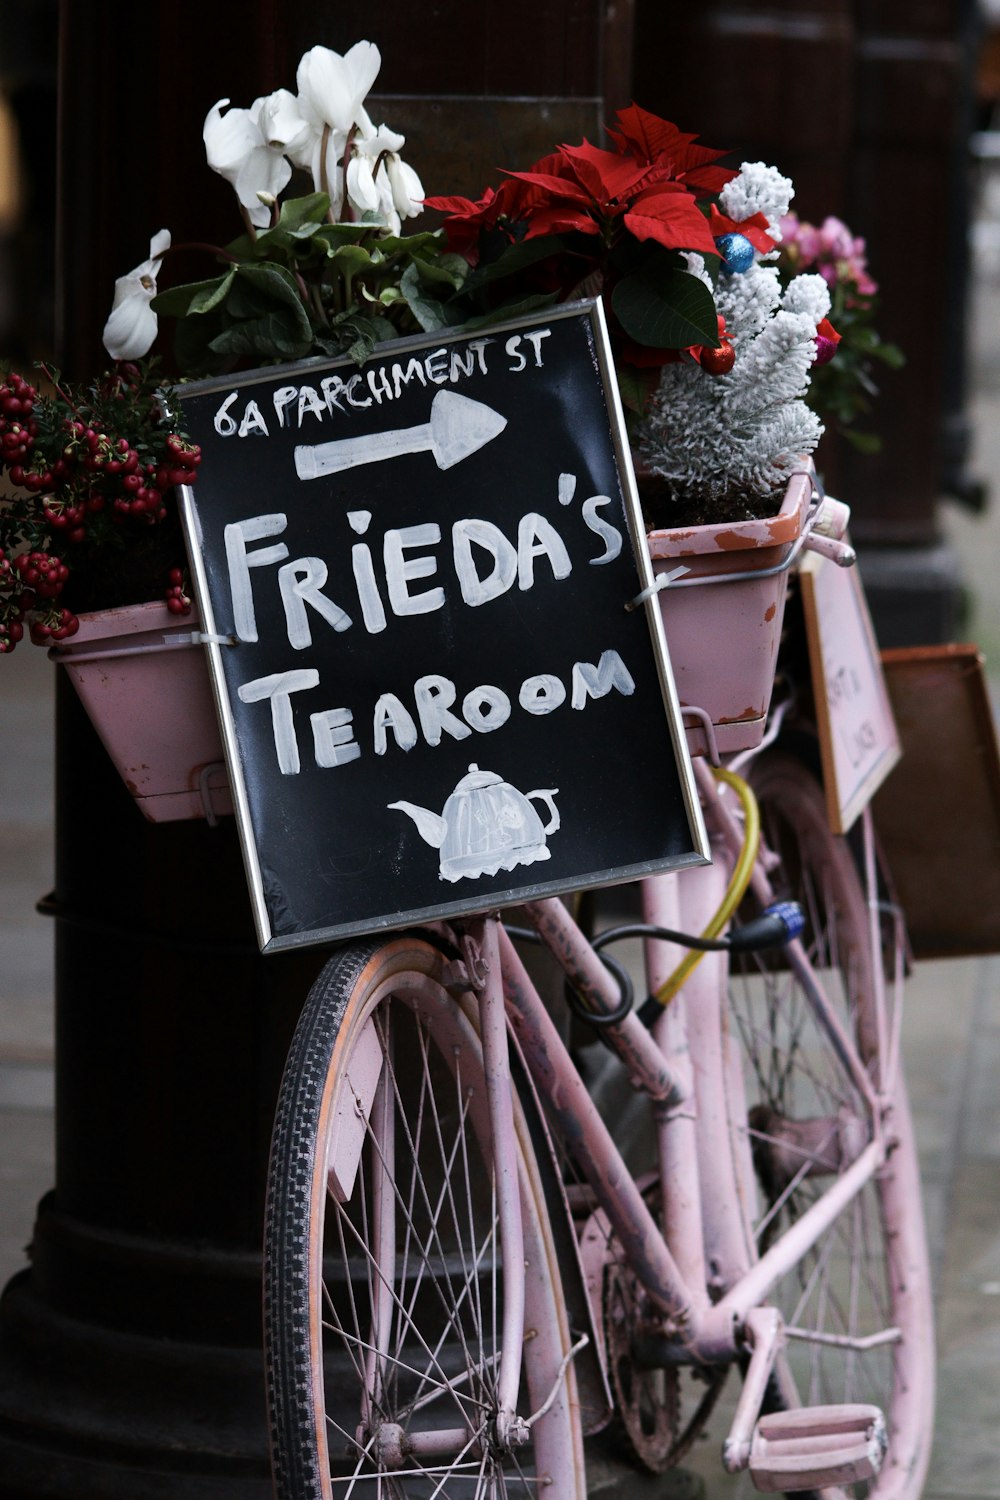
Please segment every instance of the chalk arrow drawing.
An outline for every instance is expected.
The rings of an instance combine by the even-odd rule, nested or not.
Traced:
[[[343,439],[320,444],[297,446],[294,451],[295,471],[301,480],[308,480],[408,453],[431,451],[440,470],[450,468],[475,452],[499,435],[507,425],[506,418],[487,405],[450,391],[439,391],[432,401],[429,422],[363,437]]]

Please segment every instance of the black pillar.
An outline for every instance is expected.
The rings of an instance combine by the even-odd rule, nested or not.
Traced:
[[[51,906],[56,938],[57,1180],[38,1209],[30,1265],[0,1296],[0,1500],[265,1500],[270,1497],[260,1320],[260,1253],[267,1147],[279,1076],[298,1010],[323,953],[259,956],[233,821],[147,824],[119,779],[67,682],[61,681],[57,730],[57,879]],[[61,0],[57,196],[58,363],[73,378],[87,377],[103,362],[99,339],[116,277],[146,257],[150,235],[167,226],[176,242],[231,240],[240,228],[231,189],[205,165],[200,129],[207,109],[223,96],[242,106],[281,85],[294,89],[297,57],[315,43],[343,50],[364,36],[380,43],[385,59],[379,115],[411,135],[407,153],[431,192],[478,191],[498,165],[524,165],[559,141],[597,133],[602,86],[624,95],[622,48],[603,49],[626,34],[607,20],[602,0],[560,0],[541,11],[527,0],[475,12],[453,0],[428,13],[394,2],[368,17],[316,3],[292,9],[268,0],[144,7],[124,0]],[[205,259],[193,258],[176,279],[206,275]]]

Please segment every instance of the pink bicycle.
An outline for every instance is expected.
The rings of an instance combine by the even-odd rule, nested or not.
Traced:
[[[265,1326],[275,1481],[280,1500],[372,1494],[421,1498],[519,1493],[582,1498],[593,1445],[609,1439],[643,1470],[665,1471],[705,1427],[727,1374],[735,1367],[743,1384],[721,1445],[721,1466],[762,1491],[917,1500],[928,1460],[934,1399],[931,1293],[916,1153],[899,1052],[904,942],[898,917],[881,899],[872,823],[866,811],[850,840],[832,835],[810,751],[785,702],[760,747],[726,769],[695,761],[713,865],[641,882],[641,920],[587,939],[560,900],[518,907],[516,931],[494,914],[354,943],[329,961],[308,999],[289,1057],[274,1132],[267,1216]],[[609,949],[640,938],[649,998],[634,1005],[627,967]],[[529,976],[539,950],[566,980],[553,995]]]

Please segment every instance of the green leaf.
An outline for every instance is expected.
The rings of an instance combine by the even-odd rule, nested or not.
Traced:
[[[552,306],[557,301],[556,294],[534,294],[495,308],[484,314],[468,318],[453,319],[450,326],[460,326],[463,331],[478,331]]]
[[[330,205],[329,195],[321,192],[315,192],[301,197],[284,201],[280,209],[278,223],[274,228],[296,233],[315,224],[326,224]],[[262,234],[258,239],[266,238]]]
[[[377,343],[387,342],[399,338],[399,331],[388,318],[375,313],[369,320]]]
[[[281,266],[270,263],[261,264],[244,264],[235,268],[237,275],[244,286],[248,285],[267,297],[284,304],[302,309],[302,300],[297,282],[291,273]]]
[[[844,427],[841,435],[858,451],[867,455],[878,453],[882,447],[882,441],[879,435],[871,433],[865,433],[859,432],[849,427]]]
[[[617,370],[618,385],[623,405],[627,411],[640,414],[644,413],[651,397],[658,385],[661,374],[660,367],[644,368],[628,365],[620,365]]]
[[[324,254],[341,245],[362,245],[369,249],[376,238],[370,227],[354,223],[343,224],[339,223],[323,223],[316,232],[314,238],[317,245],[322,248]]]
[[[247,319],[232,324],[211,340],[209,347],[215,354],[240,356],[251,355],[268,360],[301,358],[310,351],[313,342],[311,326],[306,319],[305,325],[294,316],[290,308],[277,308],[260,317]]]
[[[427,295],[422,284],[422,277],[416,265],[411,263],[404,272],[400,281],[400,288],[414,317],[424,332],[435,332],[449,324],[441,301]]]
[[[556,235],[538,237],[513,244],[504,249],[497,258],[485,264],[480,264],[470,276],[467,285],[470,291],[517,273],[526,268],[552,256],[562,253],[566,246],[564,237]]]
[[[637,272],[618,282],[612,294],[612,307],[624,331],[638,343],[648,347],[677,349],[698,345],[719,348],[717,313],[712,295],[698,277],[672,267],[663,268],[658,261],[649,261]]]
[[[235,269],[232,268],[221,277],[196,283],[186,284],[159,292],[152,300],[151,306],[155,313],[184,319],[191,311],[203,312],[214,306],[219,299],[218,292],[224,297],[232,281]]]
[[[189,374],[214,374],[222,372],[233,362],[217,355],[211,346],[213,338],[219,333],[222,325],[218,316],[201,319],[181,319],[176,325],[174,333],[174,346],[178,367]]]
[[[213,290],[206,288],[204,292],[193,298],[189,310],[189,315],[204,315],[211,312],[217,307],[221,306],[232,292],[236,284],[237,268],[233,267],[221,280]]]
[[[377,239],[376,244],[387,256],[400,254],[414,258],[425,251],[431,251],[445,243],[442,230],[435,231],[424,231],[413,235],[405,236],[384,235]]]
[[[470,268],[464,257],[454,252],[443,252],[432,257],[415,256],[408,271],[415,265],[422,281],[449,285],[456,290],[461,289],[469,277]]]
[[[898,346],[892,344],[880,342],[877,347],[872,349],[872,354],[892,369],[901,369],[906,363],[906,356]]]
[[[354,244],[346,244],[328,250],[327,255],[328,261],[342,274],[349,279],[360,273],[364,273],[372,270],[372,257],[368,250],[362,246]]]
[[[311,238],[318,230],[330,227],[327,222],[329,199],[324,193],[314,193],[282,203],[277,223],[270,228],[260,231],[255,235],[244,234],[227,246],[228,253],[240,261],[268,258],[275,250],[296,252],[296,241]]]

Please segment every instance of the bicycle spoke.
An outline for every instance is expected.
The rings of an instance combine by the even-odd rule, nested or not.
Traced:
[[[893,1033],[898,992],[880,1016],[881,989],[864,886],[847,841],[831,833],[822,789],[797,760],[779,748],[761,756],[753,769],[764,841],[776,858],[769,876],[776,898],[797,900],[805,918],[800,947],[812,971],[800,967],[793,953],[765,952],[735,960],[730,984],[729,1039],[741,1060],[744,1097],[733,1120],[735,1161],[755,1175],[740,1196],[749,1205],[747,1229],[760,1253],[774,1249],[878,1135],[880,1094],[864,1082],[881,1078],[880,1040]],[[900,1075],[891,1084],[890,1130],[897,1143],[885,1162],[773,1288],[771,1296],[794,1334],[776,1362],[769,1394],[785,1405],[869,1402],[885,1411],[890,1437],[889,1477],[822,1491],[843,1500],[849,1495],[909,1500],[909,1467],[924,1472],[933,1354],[913,1331],[931,1323],[915,1152]],[[921,1393],[911,1402],[906,1390],[911,1379]]]
[[[375,1261],[362,1234],[350,1221],[345,1221],[368,1265],[378,1277],[381,1285],[390,1296],[397,1308],[405,1315],[406,1309],[389,1277]],[[427,1357],[429,1369],[437,1368],[442,1389],[450,1390],[448,1375],[436,1358],[433,1350],[417,1327],[411,1323],[411,1331]],[[405,1366],[402,1361],[393,1359],[388,1354],[382,1354],[395,1368],[404,1367],[419,1375],[420,1371],[415,1366]],[[346,1341],[349,1337],[343,1328],[338,1324],[335,1329]],[[359,1346],[368,1349],[372,1347],[367,1341],[359,1340]],[[457,1397],[458,1409],[463,1410]]]

